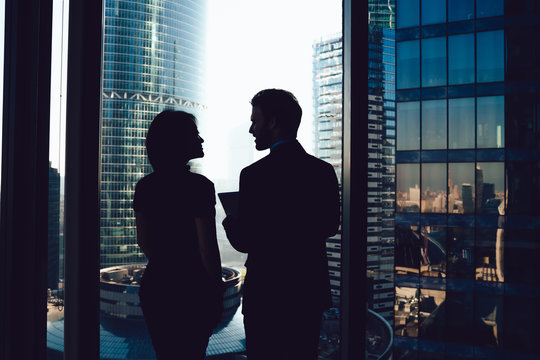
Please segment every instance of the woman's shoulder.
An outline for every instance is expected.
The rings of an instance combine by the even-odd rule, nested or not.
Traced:
[[[190,172],[190,176],[194,184],[200,186],[204,188],[214,188],[214,183],[205,176],[201,174]]]

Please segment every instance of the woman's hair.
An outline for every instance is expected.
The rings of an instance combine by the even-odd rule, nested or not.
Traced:
[[[186,141],[197,134],[197,128],[195,115],[182,111],[165,110],[157,115],[152,122],[148,130],[146,138],[146,146],[148,157],[154,171],[161,169],[173,169],[186,165],[178,162],[190,160],[186,158],[188,149],[185,146]]]

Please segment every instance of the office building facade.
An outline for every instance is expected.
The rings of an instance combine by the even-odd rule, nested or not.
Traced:
[[[60,191],[60,176],[57,169],[53,168],[49,161],[48,192],[48,259],[47,288],[53,290],[57,289],[60,278],[60,269],[61,265],[60,258],[60,253],[61,249],[60,244],[60,202],[61,198]]]
[[[166,0],[156,3],[144,0],[131,1],[105,0],[102,116],[101,145],[101,244],[101,267],[140,263],[147,261],[136,243],[135,218],[132,208],[132,200],[136,183],[141,178],[152,171],[146,155],[145,144],[146,132],[153,118],[164,109],[185,110],[200,118],[205,112],[204,85],[204,62],[206,1],[185,0],[179,1]]]
[[[395,64],[394,30],[370,25],[369,44],[369,70],[368,115],[366,121],[368,137],[368,216],[367,221],[368,241],[367,250],[368,262],[367,269],[371,294],[370,307],[389,320],[393,315],[393,260],[394,166],[393,162],[395,130],[394,88]],[[339,178],[341,178],[342,170],[342,36],[333,36],[314,44],[313,66],[314,112],[315,155],[333,165]],[[335,304],[339,304],[341,267],[341,233],[327,240],[327,250],[332,292]]]
[[[525,0],[397,0],[396,167],[396,202],[394,359],[535,359],[540,357],[538,344],[540,316],[537,308],[540,298],[539,238],[540,234],[540,131],[540,40],[535,36],[540,30],[540,2]]]
[[[368,0],[368,24],[372,26],[383,28],[395,28],[395,4],[396,0]]]

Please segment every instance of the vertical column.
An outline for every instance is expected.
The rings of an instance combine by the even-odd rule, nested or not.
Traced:
[[[368,14],[367,3],[350,0],[343,0],[343,62],[344,66],[343,87],[343,205],[342,238],[342,317],[342,360],[366,359],[365,334],[365,325],[367,314],[366,284],[367,242],[367,104],[368,86],[367,82],[368,74]]]
[[[50,72],[52,20],[52,0],[5,0],[5,45],[2,153],[0,244],[0,285],[2,292],[0,299],[0,359],[40,359],[46,357],[46,285],[47,263],[48,160],[50,89]]]
[[[103,5],[101,0],[95,1],[74,0],[69,3],[68,73],[67,78],[65,207],[65,359],[99,359],[99,206],[100,118],[101,82]]]

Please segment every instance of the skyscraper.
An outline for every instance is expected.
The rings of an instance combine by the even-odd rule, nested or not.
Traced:
[[[395,0],[368,0],[368,25],[384,28],[395,28]]]
[[[369,89],[368,102],[368,115],[366,121],[368,136],[368,216],[367,220],[368,238],[368,276],[372,285],[372,298],[371,305],[375,311],[390,319],[393,313],[393,252],[394,226],[393,222],[394,210],[394,140],[395,136],[394,79],[394,61],[395,57],[394,30],[370,25],[369,73],[368,78]],[[333,165],[340,179],[342,170],[342,40],[341,36],[333,36],[315,44],[313,58],[314,120],[315,152],[317,156]],[[332,291],[335,303],[339,303],[341,267],[341,234],[327,240],[327,249]]]
[[[206,1],[184,0],[180,1],[166,0],[155,2],[144,0],[129,1],[105,0],[102,126],[101,171],[101,267],[144,262],[145,257],[137,245],[132,200],[136,182],[151,170],[144,147],[146,131],[155,115],[165,109],[184,110],[193,113],[200,119],[205,109],[204,91],[205,35]]]
[[[51,167],[51,162],[49,162],[49,175],[48,179],[49,183],[48,188],[48,259],[47,288],[54,290],[58,288],[60,273],[60,176],[57,169]]]
[[[540,2],[524,0],[397,0],[397,78],[396,103],[397,107],[396,174],[398,192],[420,184],[420,208],[408,207],[402,195],[396,196],[396,256],[404,265],[395,268],[395,343],[394,359],[538,359],[540,355],[538,344],[540,315],[537,309],[540,298],[540,273],[538,240],[540,236],[540,163],[539,158],[540,140],[540,40],[534,35],[540,31]],[[434,206],[435,199],[449,198],[448,205]]]

